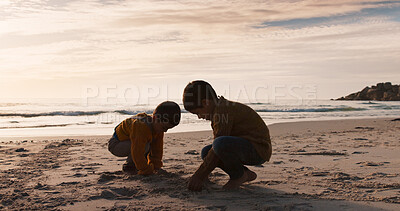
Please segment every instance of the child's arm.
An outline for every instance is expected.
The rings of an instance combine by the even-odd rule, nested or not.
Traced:
[[[233,114],[227,113],[229,112],[225,112],[217,115],[214,115],[214,117],[212,125],[214,137],[214,139],[220,136],[227,136],[231,135],[233,124],[234,119]]]
[[[149,164],[153,164],[155,170],[156,169],[160,169],[163,165],[162,161],[163,151],[163,139],[164,133],[162,133],[154,138],[156,139],[151,143],[151,147],[150,152],[148,156]]]
[[[138,171],[138,174],[142,175],[146,175],[153,174],[154,172],[154,168],[153,164],[149,163],[148,165],[145,155],[145,150],[146,144],[148,141],[148,135],[150,135],[143,132],[147,130],[146,125],[138,124],[136,124],[133,132],[130,137],[131,143],[131,150],[132,158]]]

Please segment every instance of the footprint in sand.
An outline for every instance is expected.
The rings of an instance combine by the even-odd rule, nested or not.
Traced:
[[[93,200],[94,200],[102,198],[107,199],[120,199],[118,200],[125,199],[129,199],[141,197],[146,196],[146,194],[144,194],[139,190],[131,188],[121,187],[123,188],[112,188],[104,190],[101,192],[100,196],[93,196],[88,199]]]
[[[78,171],[84,169],[81,167],[76,167],[71,169],[73,171]]]
[[[369,166],[382,166],[387,163],[391,163],[389,162],[381,162],[379,163],[366,161],[364,162],[357,162],[356,164],[360,165],[360,167]]]
[[[195,150],[190,150],[186,152],[183,154],[197,155],[199,155],[199,153]]]
[[[101,173],[101,174],[98,180],[98,183],[103,183],[116,179],[120,176],[124,174],[122,171],[117,171],[115,172],[105,172]]]
[[[365,127],[357,126],[359,127],[355,127],[355,129],[359,129],[372,130],[375,128],[373,127]]]
[[[28,152],[30,151],[23,148],[19,148],[14,151],[16,152]]]
[[[74,175],[68,176],[66,177],[76,177],[74,178],[79,177],[87,177],[87,174],[75,173]]]
[[[364,179],[362,178],[357,176],[353,176],[349,174],[342,172],[337,172],[332,174],[333,178],[332,180],[335,181],[342,181],[349,180],[356,181]]]
[[[311,176],[315,176],[320,177],[328,176],[330,172],[326,171],[313,171],[315,172],[311,172]]]

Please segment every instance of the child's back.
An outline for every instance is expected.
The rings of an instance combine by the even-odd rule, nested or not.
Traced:
[[[147,135],[147,136],[151,137],[152,133],[152,126],[151,128],[152,117],[149,115],[145,113],[140,113],[138,114],[133,116],[125,119],[120,124],[115,127],[115,132],[118,137],[118,139],[122,141],[125,140],[129,140],[130,136],[134,134],[136,130],[137,131],[141,131],[143,136]]]
[[[222,97],[221,97],[216,105],[212,121],[213,133],[215,138],[221,136],[231,136],[240,137],[245,139],[252,143],[259,154],[265,161],[269,161],[272,151],[270,136],[269,131],[267,126],[260,116],[253,109],[248,106],[238,102],[229,101]]]

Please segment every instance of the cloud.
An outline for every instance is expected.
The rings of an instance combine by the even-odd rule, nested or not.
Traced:
[[[2,35],[0,37],[3,43],[0,47],[0,49],[11,48],[17,48],[26,47],[37,46],[54,43],[58,43],[60,42],[79,39],[81,34],[84,33],[81,31],[65,31],[67,32],[57,33],[45,33],[29,35],[25,35],[14,32],[10,33],[5,33]]]
[[[379,21],[379,20],[398,21],[400,17],[400,3],[395,3],[391,2],[389,6],[374,8],[366,8],[359,11],[354,11],[343,14],[339,14],[335,15],[314,17],[302,18],[297,18],[285,20],[263,22],[261,25],[256,26],[256,28],[270,27],[279,26],[290,28],[299,28],[311,26],[326,25],[352,24],[355,23],[363,23],[365,19],[369,19],[372,17]],[[382,5],[380,4],[371,4],[374,5]],[[366,4],[360,4],[363,5],[368,5]],[[389,4],[387,1],[386,4]]]
[[[244,80],[249,81],[260,80],[303,81],[313,81],[326,77],[342,79],[364,71],[374,78],[374,70],[384,65],[386,74],[394,73],[400,53],[399,1],[355,1],[351,0],[323,1],[306,0],[302,1],[255,0],[251,1],[119,1],[63,1],[59,0],[43,1],[10,1],[6,4],[0,4],[0,65],[1,83],[18,83],[18,78],[35,80],[39,78],[58,80],[75,78],[79,81],[103,82],[108,80],[127,83],[138,78],[143,82],[156,78],[177,82],[205,76],[209,80]]]

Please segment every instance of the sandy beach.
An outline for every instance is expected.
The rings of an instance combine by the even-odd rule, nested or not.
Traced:
[[[258,174],[258,178],[234,191],[225,191],[220,188],[228,180],[228,176],[219,169],[214,171],[202,192],[196,193],[188,191],[186,187],[188,179],[201,163],[199,152],[206,145],[212,143],[212,131],[166,134],[164,148],[164,171],[158,175],[146,176],[124,174],[121,170],[124,159],[115,157],[107,151],[108,136],[77,137],[40,137],[0,138],[0,181],[0,210],[400,210],[400,141],[400,122],[387,119],[368,119],[317,121],[273,124],[269,126],[273,144],[273,153],[271,161],[259,166],[248,167]]]

